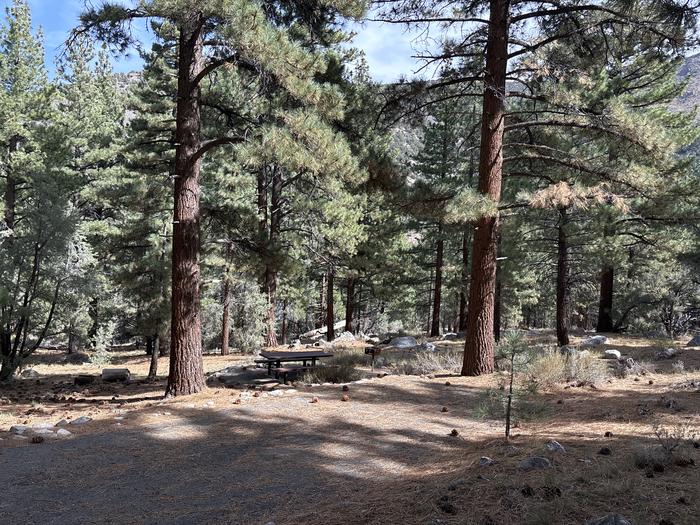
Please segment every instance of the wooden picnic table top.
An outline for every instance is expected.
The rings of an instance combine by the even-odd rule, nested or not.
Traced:
[[[260,356],[271,361],[296,361],[310,359],[332,357],[333,354],[321,351],[308,351],[286,352],[281,352],[261,351]]]

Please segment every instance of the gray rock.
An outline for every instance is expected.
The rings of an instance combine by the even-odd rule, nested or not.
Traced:
[[[53,429],[55,425],[48,423],[40,423],[38,424],[32,425],[32,430],[38,430]]]
[[[538,469],[542,469],[551,468],[552,465],[548,458],[534,456],[536,457],[530,457],[522,460],[519,464],[520,469],[527,471]]]
[[[398,348],[414,348],[418,346],[418,342],[414,337],[408,336],[402,336],[400,337],[396,337],[392,339],[389,344],[393,347]]]
[[[27,432],[30,428],[28,425],[13,425],[10,429],[10,433],[17,435],[22,435]]]
[[[589,338],[585,340],[580,344],[583,346],[598,346],[603,345],[608,343],[608,337],[600,335],[596,335]]]
[[[351,342],[356,340],[355,336],[350,332],[346,331],[345,331],[339,335],[334,339],[333,343],[336,343]]]
[[[588,520],[585,525],[632,525],[630,521],[618,514],[609,514],[600,518]]]
[[[32,369],[25,369],[18,375],[23,378],[37,378],[40,376],[39,373]]]
[[[688,342],[686,346],[691,347],[700,347],[700,334],[697,334]]]
[[[670,359],[676,356],[677,352],[678,351],[674,348],[668,348],[661,351],[656,354],[656,360]]]
[[[434,344],[430,342],[426,342],[419,345],[418,345],[417,349],[421,350],[430,351],[435,351],[435,347],[436,348]]]
[[[605,350],[603,355],[603,359],[613,359],[617,360],[621,358],[621,355],[620,351],[613,349],[607,349],[609,350]]]
[[[564,447],[558,442],[556,440],[552,440],[545,444],[545,449],[551,452],[561,453],[565,453],[566,451]]]
[[[450,332],[445,334],[444,334],[441,339],[446,341],[450,341],[457,340],[459,336],[458,335],[457,333]]]
[[[494,464],[494,460],[488,457],[484,456],[485,457],[481,457],[479,461],[480,466],[489,466],[493,464]]]
[[[56,435],[59,437],[68,437],[72,435],[72,433],[66,429],[62,428],[56,432]]]
[[[88,423],[93,419],[87,416],[81,416],[75,420],[70,423],[70,424],[75,425],[82,425]]]
[[[59,421],[55,424],[55,427],[62,427],[68,425],[69,423],[67,420],[63,419]]]

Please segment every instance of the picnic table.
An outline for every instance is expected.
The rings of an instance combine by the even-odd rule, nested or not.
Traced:
[[[262,351],[259,355],[263,358],[255,361],[267,365],[268,371],[268,375],[272,375],[274,365],[276,374],[279,375],[280,371],[286,377],[287,373],[304,369],[313,368],[317,366],[317,360],[332,357],[333,354],[321,351],[280,352]],[[302,366],[287,367],[282,367],[282,363],[297,363],[302,362]],[[311,366],[307,366],[310,361]]]

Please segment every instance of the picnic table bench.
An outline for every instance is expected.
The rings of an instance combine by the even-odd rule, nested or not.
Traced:
[[[334,355],[321,351],[282,352],[274,352],[264,351],[260,353],[261,359],[255,359],[256,363],[267,365],[268,371],[268,375],[272,375],[274,370],[277,379],[282,374],[284,382],[286,382],[288,374],[301,371],[316,368],[318,360],[331,357]],[[283,366],[283,363],[301,363],[301,365],[289,365]]]

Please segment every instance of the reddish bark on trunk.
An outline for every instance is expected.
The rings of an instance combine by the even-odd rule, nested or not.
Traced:
[[[177,145],[175,168],[173,241],[172,256],[172,307],[170,369],[166,391],[167,397],[197,393],[205,387],[201,344],[199,247],[200,205],[200,188],[199,181],[201,160],[198,155],[201,144],[200,90],[195,81],[203,67],[203,43],[202,39],[203,17],[200,12],[194,12],[181,22],[179,38],[178,87],[175,141]]]
[[[566,227],[568,220],[567,214],[565,209],[559,209],[560,216],[558,227],[558,252],[557,275],[556,319],[556,324],[558,344],[562,346],[569,344],[570,307],[569,256],[569,249],[566,231]]]
[[[490,18],[487,41],[479,167],[479,191],[496,202],[500,201],[502,180],[506,74],[508,57],[509,17],[510,0],[490,0]],[[493,328],[496,285],[498,216],[480,218],[476,221],[472,253],[472,264],[467,321],[467,334],[462,375],[474,375],[492,373],[494,369],[494,337]]]

